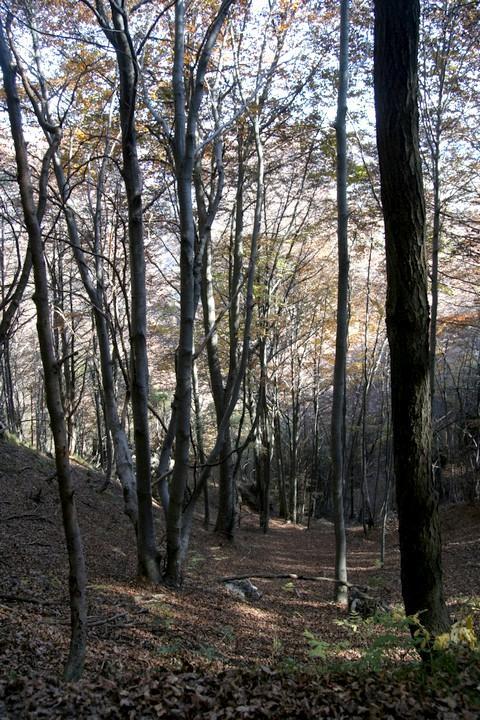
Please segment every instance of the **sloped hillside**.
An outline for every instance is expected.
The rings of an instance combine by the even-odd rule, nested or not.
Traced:
[[[255,581],[263,595],[258,601],[243,601],[229,594],[220,579],[228,575],[300,574],[333,577],[333,528],[326,520],[316,522],[310,530],[274,521],[267,537],[258,531],[258,517],[248,512],[243,513],[235,545],[224,545],[198,522],[193,539],[188,575],[182,592],[144,586],[135,581],[135,556],[133,532],[123,512],[121,490],[114,483],[105,490],[102,475],[76,464],[75,468],[76,496],[87,556],[90,632],[85,678],[77,688],[61,689],[59,679],[68,644],[67,568],[53,461],[5,440],[0,440],[0,697],[0,717],[85,717],[276,717],[300,717],[296,702],[281,706],[297,687],[299,704],[311,702],[311,713],[334,698],[333,680],[318,685],[312,700],[303,673],[319,666],[308,657],[309,646],[303,633],[308,630],[327,644],[337,658],[357,658],[375,635],[385,630],[346,622],[345,614],[332,601],[331,583],[266,579]],[[480,507],[458,506],[443,510],[446,589],[454,613],[480,612]],[[358,526],[348,529],[350,581],[371,587],[371,592],[391,603],[399,602],[399,555],[394,521],[388,532],[386,568],[378,567],[379,538],[375,531],[366,539]],[[273,708],[271,714],[256,714],[262,699]],[[156,508],[159,542],[163,533],[162,512]],[[362,702],[354,693],[348,701],[353,707]],[[332,715],[328,717],[361,717],[354,714]],[[231,707],[254,708],[236,713]],[[251,669],[264,667],[259,676]],[[421,702],[415,713],[421,717]]]

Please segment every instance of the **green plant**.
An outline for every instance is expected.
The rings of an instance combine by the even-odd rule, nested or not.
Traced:
[[[191,568],[195,568],[205,560],[205,558],[202,554],[194,552],[192,552],[189,556],[189,565]]]
[[[164,656],[176,656],[181,649],[182,649],[182,645],[180,641],[174,641],[171,643],[163,645],[159,645],[156,650],[157,654]]]
[[[235,633],[233,627],[229,625],[220,626],[217,631],[219,636],[222,641],[231,642],[235,639]]]
[[[443,671],[454,672],[457,667],[457,657],[459,649],[476,652],[479,646],[474,630],[472,616],[470,615],[454,623],[449,631],[434,638],[421,622],[419,613],[407,617],[402,611],[397,610],[392,613],[378,613],[364,620],[350,618],[336,621],[337,624],[350,628],[355,634],[363,628],[370,636],[373,625],[380,625],[386,631],[371,639],[359,662],[359,666],[372,671],[378,671],[394,654],[418,660],[418,656],[422,657],[429,672]],[[410,631],[413,626],[415,628],[413,635]]]
[[[280,658],[275,665],[275,669],[280,672],[287,674],[295,674],[301,671],[308,670],[305,665],[295,658],[289,656]]]
[[[204,644],[199,644],[196,653],[200,656],[206,658],[209,662],[217,659],[221,659],[222,657],[221,653],[218,652],[216,648],[210,645]]]
[[[332,649],[332,645],[329,643],[318,638],[310,631],[306,629],[303,634],[306,639],[309,646],[310,646],[309,653],[308,653],[311,658],[318,658],[322,660],[326,660],[328,651]]]
[[[283,649],[284,649],[282,641],[276,636],[274,636],[272,640],[272,654],[276,656],[282,653],[283,655]]]
[[[409,633],[405,632],[409,626],[411,620],[400,614],[378,613],[373,616],[363,620],[359,617],[350,617],[335,621],[337,625],[345,627],[355,634],[359,634],[362,640],[368,643],[368,647],[363,651],[356,665],[361,670],[378,671],[391,657],[393,653],[407,655],[414,651],[414,641]],[[309,656],[323,660],[329,659],[329,664],[332,663],[340,669],[345,665],[344,661],[338,659],[339,652],[348,648],[350,644],[348,640],[333,644],[328,643],[317,638],[307,629],[304,634],[310,647]],[[372,637],[374,627],[380,625],[386,630],[381,635]]]

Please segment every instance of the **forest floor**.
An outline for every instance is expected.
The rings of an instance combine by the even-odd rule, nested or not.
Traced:
[[[234,544],[229,545],[202,527],[200,516],[193,535],[186,579],[182,591],[148,587],[136,581],[133,531],[122,511],[122,494],[114,483],[102,493],[103,477],[88,468],[75,465],[76,494],[88,565],[89,638],[85,677],[77,685],[61,683],[61,672],[68,648],[69,621],[66,554],[52,460],[0,439],[0,718],[221,718],[418,718],[480,718],[480,667],[467,656],[459,656],[454,670],[446,665],[428,677],[414,660],[405,628],[387,628],[381,624],[350,617],[332,601],[333,585],[326,581],[254,579],[255,575],[290,574],[333,577],[334,537],[332,524],[324,520],[313,521],[309,530],[273,519],[267,536],[259,532],[257,515],[244,509]],[[459,505],[442,508],[445,590],[452,617],[473,616],[477,631],[480,623],[480,506]],[[370,587],[369,592],[393,605],[400,603],[399,556],[396,522],[389,521],[385,567],[379,564],[379,533],[375,530],[366,538],[358,525],[348,528],[349,582]],[[258,601],[242,601],[229,594],[221,578],[248,574],[263,594]],[[160,508],[155,509],[159,539],[164,527]],[[317,658],[313,658],[305,630],[313,634]],[[371,649],[386,643],[389,651]],[[382,666],[387,653],[392,661]]]

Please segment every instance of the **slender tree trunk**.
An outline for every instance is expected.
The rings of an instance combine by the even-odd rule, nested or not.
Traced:
[[[173,76],[172,82],[175,102],[175,146],[174,150],[177,192],[179,207],[180,229],[180,329],[177,356],[175,400],[177,417],[176,426],[175,463],[171,487],[167,525],[167,555],[166,582],[178,586],[182,580],[182,563],[186,549],[182,539],[182,523],[183,505],[189,470],[192,365],[195,310],[195,288],[194,265],[195,233],[193,217],[192,188],[195,139],[195,130],[187,135],[185,104],[184,68],[185,48],[185,0],[177,0],[175,7],[175,38]]]
[[[431,460],[431,428],[428,285],[425,246],[425,214],[418,132],[417,78],[417,58],[419,23],[419,0],[375,0],[375,55],[374,74],[378,148],[385,229],[387,264],[387,330],[390,348],[393,440],[400,541],[402,592],[407,615],[420,614],[420,622],[433,633],[445,630],[450,624],[443,596],[440,534],[437,501],[434,493]]]
[[[286,520],[288,515],[288,506],[286,489],[284,463],[283,452],[283,445],[281,435],[281,427],[279,414],[277,410],[275,413],[275,434],[277,450],[276,454],[277,460],[277,474],[279,498],[279,515]]]
[[[362,468],[362,523],[365,536],[369,528],[374,524],[375,520],[370,499],[370,495],[368,483],[368,464],[367,441],[367,424],[369,393],[370,385],[373,379],[369,377],[368,358],[368,346],[370,311],[370,284],[371,264],[373,244],[373,239],[370,244],[368,261],[366,291],[365,321],[364,330],[363,382],[362,387],[362,436],[361,440]],[[372,376],[374,371],[372,367]]]
[[[267,402],[267,378],[266,355],[266,341],[263,337],[260,342],[260,385],[257,403],[258,422],[257,439],[255,446],[255,469],[257,489],[259,494],[260,518],[260,528],[264,533],[268,533],[270,516],[270,496],[271,474],[272,446],[269,413]]]
[[[438,92],[433,110],[426,108],[427,120],[426,134],[430,153],[433,188],[432,260],[431,269],[431,307],[430,330],[430,387],[432,410],[435,391],[436,350],[437,332],[437,320],[439,293],[438,282],[442,224],[441,219],[441,143],[444,126],[444,114],[445,110],[444,97],[447,68],[449,63],[455,34],[454,29],[456,12],[450,2],[444,2],[441,11],[442,15],[441,24],[442,35],[438,46],[435,51],[435,67],[438,83]]]
[[[176,434],[176,425],[177,415],[176,402],[174,397],[171,409],[171,413],[159,458],[158,473],[158,492],[166,520],[168,516],[170,497],[168,478],[173,446]]]
[[[2,316],[0,323],[0,356],[3,351],[4,346],[8,339],[8,335],[17,312],[30,277],[32,265],[32,261],[30,248],[28,246],[26,253],[21,273],[14,292],[8,304],[4,310]]]
[[[207,345],[207,351],[211,390],[214,401],[218,429],[225,413],[226,401],[226,396],[218,349],[218,336],[215,328],[216,316],[215,301],[213,287],[211,236],[208,228],[204,230],[207,235],[203,260],[203,279],[201,289],[205,334],[208,338]],[[235,493],[233,473],[233,463],[231,455],[231,439],[230,424],[225,431],[224,441],[219,457],[219,503],[215,531],[229,539],[233,539],[235,516]]]
[[[104,308],[103,288],[96,288],[93,283],[81,245],[79,232],[74,212],[69,204],[70,188],[57,152],[54,152],[54,168],[58,186],[64,204],[63,208],[70,241],[81,278],[93,308],[101,370],[103,394],[107,424],[107,431],[111,433],[115,455],[115,464],[118,477],[122,486],[125,512],[137,531],[138,507],[136,493],[136,485],[130,448],[128,442],[127,436],[119,415],[116,396],[113,369],[114,362],[112,357],[107,320]]]
[[[438,302],[439,297],[438,290],[439,259],[441,232],[441,214],[439,162],[439,152],[438,148],[440,139],[437,135],[435,139],[436,145],[433,161],[434,189],[433,226],[432,233],[432,259],[431,282],[431,309],[430,332],[429,360],[430,366],[430,385],[431,405],[433,411],[433,405],[435,390],[436,353]]]
[[[81,246],[80,234],[75,213],[70,204],[71,188],[63,167],[59,152],[60,135],[51,118],[46,95],[42,96],[41,108],[38,98],[29,93],[33,108],[49,144],[49,155],[52,159],[58,190],[63,203],[63,208],[69,239],[82,281],[93,308],[101,367],[104,409],[108,434],[112,437],[115,454],[116,471],[123,489],[125,511],[137,532],[138,508],[136,493],[136,485],[130,448],[125,430],[119,416],[113,371],[114,363],[110,346],[108,325],[105,309],[101,252],[99,237],[101,217],[100,207],[106,158],[103,159],[97,183],[94,219],[94,247],[96,266],[96,286]],[[42,93],[45,87],[39,55],[36,51],[35,55]],[[37,42],[36,36],[32,29],[32,41],[35,49]],[[107,449],[111,456],[111,444],[108,436]]]
[[[203,423],[201,413],[200,399],[198,385],[198,380],[197,363],[193,361],[192,370],[192,389],[194,402],[195,416],[195,432],[197,447],[197,454],[201,467],[203,467],[206,459],[204,447],[203,432]],[[204,525],[207,530],[209,528],[210,520],[209,495],[208,490],[208,480],[204,485]]]
[[[165,578],[168,583],[177,586],[182,582],[182,566],[187,551],[194,506],[198,493],[194,491],[189,505],[190,513],[183,514],[183,505],[189,470],[192,362],[197,283],[195,281],[195,232],[193,212],[192,189],[198,117],[204,94],[205,76],[214,45],[233,0],[223,0],[216,16],[205,35],[197,62],[192,94],[187,115],[184,78],[185,66],[185,0],[177,0],[175,4],[175,35],[172,85],[174,97],[175,127],[174,154],[177,194],[179,206],[180,236],[180,325],[175,398],[177,416],[176,425],[175,464],[172,481],[167,526],[167,562]],[[206,477],[203,473],[196,490],[202,491]]]
[[[149,386],[147,344],[147,306],[145,272],[144,233],[142,201],[142,179],[138,156],[135,120],[135,113],[138,79],[138,67],[128,26],[126,5],[123,0],[119,6],[111,2],[113,28],[105,23],[104,32],[115,48],[120,82],[120,99],[119,108],[122,138],[123,173],[128,207],[128,229],[131,287],[131,371],[130,388],[133,418],[136,465],[138,512],[138,543],[139,575],[158,583],[161,578],[155,539],[151,485],[151,460],[148,415],[148,392]]]
[[[61,401],[60,368],[54,352],[53,334],[50,319],[47,270],[43,250],[43,240],[34,202],[33,190],[25,140],[23,133],[20,103],[16,87],[12,59],[4,33],[3,23],[0,18],[0,62],[2,69],[12,136],[14,140],[18,180],[25,223],[27,228],[34,275],[35,291],[34,299],[37,312],[37,327],[44,377],[46,399],[54,443],[56,469],[70,569],[69,579],[71,621],[71,638],[69,655],[64,674],[66,680],[78,680],[82,673],[85,655],[87,630],[86,591],[86,573],[84,556],[74,497],[74,488],[69,460],[68,441],[64,412]]]
[[[338,214],[338,275],[337,324],[332,413],[332,488],[334,513],[336,554],[335,561],[335,578],[343,583],[347,583],[346,548],[346,537],[343,498],[344,486],[345,425],[344,418],[346,365],[348,333],[348,277],[349,269],[348,236],[347,173],[347,149],[346,126],[348,77],[348,26],[349,4],[348,0],[341,0],[340,58],[340,78],[339,82],[337,116],[335,125],[337,142],[337,192]],[[338,603],[347,604],[347,585],[335,584],[335,598]]]

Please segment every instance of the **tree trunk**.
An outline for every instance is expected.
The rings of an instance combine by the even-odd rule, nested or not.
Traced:
[[[197,455],[201,467],[204,466],[206,458],[205,454],[203,434],[204,434],[203,423],[201,415],[201,409],[198,385],[198,379],[197,364],[194,360],[192,367],[192,388],[195,413],[195,432],[197,448]],[[210,509],[209,504],[208,481],[204,482],[204,527],[208,530],[210,522]]]
[[[420,623],[434,633],[448,629],[449,621],[442,590],[441,544],[437,502],[434,491],[431,462],[431,443],[428,286],[424,237],[425,217],[421,164],[418,146],[417,61],[419,22],[419,0],[375,0],[375,56],[374,73],[377,134],[385,231],[387,264],[387,329],[391,359],[392,420],[394,447],[394,462],[400,538],[402,591],[407,615],[420,614]]]
[[[201,289],[205,334],[208,338],[207,345],[207,351],[211,390],[214,402],[218,429],[224,415],[226,406],[226,394],[218,350],[218,336],[215,328],[216,316],[215,301],[213,287],[211,238],[209,228],[203,228],[206,235],[205,249],[203,260],[203,275]],[[220,477],[219,482],[219,503],[215,531],[231,540],[234,532],[235,510],[235,493],[233,473],[233,465],[231,453],[231,435],[229,423],[224,436],[224,442],[220,451],[219,462]]]
[[[260,341],[259,353],[260,357],[260,377],[257,403],[258,425],[255,444],[255,469],[256,483],[259,501],[259,518],[260,528],[264,533],[268,533],[270,516],[270,497],[272,450],[272,435],[267,398],[267,374],[266,351],[266,341],[264,337]]]
[[[115,461],[117,474],[123,490],[125,512],[137,531],[138,509],[135,481],[131,453],[126,433],[122,424],[118,411],[113,372],[113,362],[110,344],[107,320],[104,307],[103,288],[96,288],[91,277],[80,241],[80,237],[74,212],[69,204],[70,188],[57,152],[54,152],[54,167],[58,188],[64,204],[63,207],[69,238],[82,281],[92,306],[98,343],[103,393],[108,430],[111,434],[115,453]]]
[[[348,243],[347,168],[347,148],[346,125],[348,74],[348,44],[349,4],[348,0],[341,0],[340,54],[340,74],[336,123],[337,153],[337,192],[338,214],[337,228],[338,242],[338,274],[337,323],[331,431],[332,457],[332,487],[334,514],[336,555],[335,560],[335,579],[347,583],[346,551],[346,536],[343,501],[344,483],[345,427],[344,416],[346,366],[348,331],[348,282],[349,266]],[[343,604],[347,603],[347,586],[339,583],[335,588],[335,600]]]
[[[161,578],[156,546],[152,504],[151,479],[151,458],[148,419],[148,392],[149,386],[147,344],[147,313],[142,195],[142,179],[138,156],[135,122],[135,112],[138,77],[137,63],[127,22],[126,8],[123,1],[120,7],[111,2],[113,27],[104,27],[105,34],[115,48],[119,73],[120,95],[119,107],[122,139],[123,174],[128,206],[128,229],[131,287],[131,370],[130,389],[133,417],[136,466],[138,510],[138,545],[139,575],[158,583]]]
[[[192,196],[192,187],[198,117],[204,93],[205,75],[214,44],[233,0],[223,0],[218,12],[205,35],[197,62],[192,94],[187,115],[185,108],[186,103],[184,75],[185,69],[185,0],[178,0],[175,4],[175,35],[172,85],[174,97],[175,124],[174,155],[180,226],[180,324],[175,399],[177,417],[176,426],[175,465],[172,479],[167,526],[167,564],[165,578],[169,584],[178,585],[182,582],[182,566],[187,550],[196,492],[191,496],[189,517],[183,518],[183,505],[189,470],[191,395],[194,326],[196,302],[195,261],[195,233]],[[202,489],[206,476],[197,487]]]
[[[277,452],[276,451],[277,467],[277,475],[279,499],[279,516],[286,520],[288,516],[288,505],[286,489],[283,449],[283,443],[281,435],[281,426],[279,412],[276,408],[275,413],[275,436]]]
[[[34,275],[35,291],[34,299],[37,313],[37,327],[44,377],[46,398],[55,450],[56,471],[70,568],[69,580],[71,622],[71,635],[69,655],[64,673],[65,680],[78,680],[82,673],[85,655],[87,630],[86,589],[86,573],[84,556],[74,497],[74,488],[69,460],[68,441],[64,412],[61,401],[60,368],[54,352],[53,334],[50,319],[47,270],[43,250],[43,240],[34,202],[33,190],[25,140],[23,133],[20,105],[11,56],[4,33],[3,25],[0,20],[0,58],[12,135],[14,142],[19,186],[23,213],[28,235]]]

